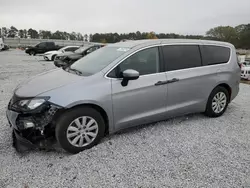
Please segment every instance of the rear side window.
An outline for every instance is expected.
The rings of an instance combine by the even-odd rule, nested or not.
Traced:
[[[68,47],[70,48],[66,48],[65,51],[69,51],[72,52],[78,49],[77,47]]]
[[[161,47],[163,48],[163,53],[165,65],[166,70],[169,71],[185,69],[190,68],[199,67],[202,65],[201,62],[201,57],[199,47],[198,45],[169,45]]]
[[[207,45],[203,45],[202,47],[201,45],[201,50],[203,62],[203,65],[211,65],[227,63],[229,61],[230,55],[230,48],[218,46]]]
[[[47,42],[47,46],[49,47],[53,47],[54,45],[54,43],[52,42]]]

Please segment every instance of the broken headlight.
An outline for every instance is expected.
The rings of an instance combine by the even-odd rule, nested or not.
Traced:
[[[30,111],[34,110],[39,107],[46,102],[49,98],[50,97],[38,97],[40,98],[36,98],[26,99],[20,100],[13,104],[13,107],[22,111]]]

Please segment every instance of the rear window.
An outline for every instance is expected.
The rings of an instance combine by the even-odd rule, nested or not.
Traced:
[[[203,62],[203,65],[211,65],[227,63],[229,61],[230,55],[230,48],[218,46],[207,45],[203,45],[202,47],[201,45],[201,50]]]
[[[179,70],[184,69],[190,68],[199,67],[202,65],[201,62],[201,58],[200,54],[199,47],[198,45],[168,45],[162,47],[163,51],[165,66],[167,71]]]

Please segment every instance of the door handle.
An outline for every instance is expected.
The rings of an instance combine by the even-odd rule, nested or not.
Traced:
[[[155,87],[156,86],[167,84],[168,81],[157,81],[159,82],[155,83]]]
[[[171,79],[173,80],[161,81],[157,81],[159,82],[155,83],[155,86],[163,85],[176,82],[180,80],[176,78]]]
[[[180,80],[178,78],[174,78],[171,80],[166,81],[169,83],[179,82],[178,81]]]

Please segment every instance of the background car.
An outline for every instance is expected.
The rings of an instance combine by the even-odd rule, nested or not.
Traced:
[[[63,67],[63,68],[71,65],[76,61],[88,54],[104,46],[105,45],[93,45],[89,46],[84,46],[78,49],[73,53],[64,53],[57,55],[54,61],[55,66],[59,67]]]
[[[241,78],[243,79],[250,80],[250,62],[246,61],[242,63],[241,64]]]
[[[2,38],[0,38],[0,51],[4,49],[4,43]]]
[[[73,52],[78,49],[79,49],[79,46],[68,46],[61,48],[62,49],[47,52],[43,55],[44,59],[48,61],[54,61],[55,57],[59,54],[67,52]]]
[[[27,47],[25,50],[25,52],[30,55],[42,54],[46,52],[54,50],[58,50],[64,46],[59,46],[54,44],[56,43],[52,42],[42,42],[40,43],[36,44],[38,45]]]

